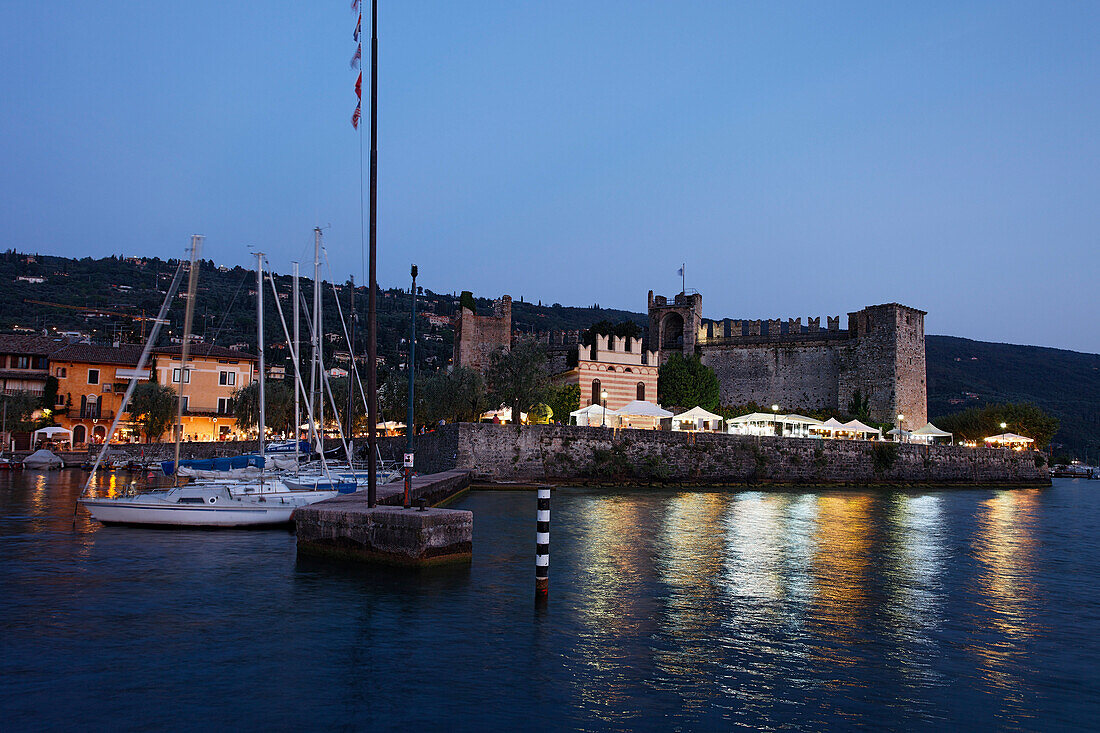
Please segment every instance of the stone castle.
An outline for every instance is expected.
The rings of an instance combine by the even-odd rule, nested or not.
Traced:
[[[662,365],[672,353],[700,354],[703,362],[717,373],[723,405],[740,405],[752,402],[763,405],[778,404],[781,411],[818,408],[845,410],[857,389],[868,401],[872,421],[896,423],[896,415],[903,414],[906,429],[916,429],[927,423],[927,396],[924,330],[924,311],[895,303],[871,306],[848,314],[847,330],[840,329],[840,317],[827,317],[824,329],[819,318],[778,320],[754,321],[733,320],[709,321],[702,318],[702,294],[681,293],[670,299],[649,292],[648,303],[650,343]]]
[[[857,390],[867,401],[872,421],[896,423],[896,416],[903,413],[905,429],[915,429],[927,423],[927,394],[923,311],[896,303],[871,306],[848,314],[847,330],[840,329],[840,317],[827,317],[824,329],[819,318],[774,320],[707,320],[702,317],[702,296],[698,293],[680,293],[671,299],[648,292],[648,337],[646,345],[601,340],[589,355],[588,348],[578,349],[579,332],[543,334],[539,338],[550,350],[552,372],[579,371],[583,405],[594,403],[601,387],[615,379],[615,398],[607,405],[642,396],[656,402],[655,385],[651,385],[648,373],[674,353],[697,354],[718,375],[721,405],[776,404],[785,412],[807,409],[845,410]],[[495,301],[492,314],[478,315],[464,308],[456,320],[453,365],[485,370],[495,349],[510,348],[513,341],[510,296]],[[630,359],[630,385],[624,361]],[[637,372],[644,371],[648,376],[639,380]],[[599,370],[624,374],[595,374]]]

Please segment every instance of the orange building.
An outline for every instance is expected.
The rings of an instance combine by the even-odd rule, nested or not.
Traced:
[[[135,374],[142,350],[139,345],[103,346],[84,344],[70,344],[60,348],[50,356],[50,373],[59,380],[55,416],[57,423],[72,431],[73,446],[103,441],[118,410],[128,383]],[[126,424],[121,427],[118,439],[125,440],[137,439],[136,433]],[[139,379],[149,379],[149,372],[148,368],[137,374]]]
[[[580,406],[584,407],[592,404],[601,404],[600,393],[606,389],[608,395],[606,405],[607,409],[618,409],[635,400],[657,401],[657,352],[643,351],[641,339],[598,335],[593,346],[577,345],[578,353],[577,366],[553,377],[554,383],[560,385],[577,384],[580,388]]]
[[[183,440],[200,441],[231,440],[246,437],[238,431],[233,412],[233,396],[236,391],[251,384],[256,377],[257,358],[250,354],[214,345],[194,344],[189,347],[187,373],[181,369],[181,346],[154,348],[154,377],[158,383],[169,386],[184,396],[185,404],[182,430]]]
[[[198,344],[189,347],[187,374],[181,371],[179,346],[154,349],[147,368],[138,373],[136,369],[143,347],[136,345],[104,346],[71,343],[50,355],[50,373],[59,380],[55,417],[60,425],[73,431],[73,445],[103,442],[118,410],[129,382],[134,375],[143,380],[154,380],[173,389],[185,397],[182,431],[183,440],[200,441],[228,440],[240,437],[233,414],[232,394],[239,388],[251,384],[255,377],[256,357],[222,347]],[[124,415],[114,439],[120,443],[142,440],[141,429]],[[174,437],[170,429],[161,439],[170,441]]]

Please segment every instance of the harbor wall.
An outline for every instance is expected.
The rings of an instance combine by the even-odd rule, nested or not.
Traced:
[[[618,430],[570,426],[516,426],[484,424],[464,424],[446,428],[458,432],[455,467],[472,471],[474,482],[513,481],[517,482],[721,485],[769,484],[816,485],[1050,485],[1048,469],[1037,464],[1036,453],[994,449],[869,442],[633,430]]]
[[[967,485],[1050,485],[1047,466],[1037,464],[1035,452],[939,445],[931,446],[877,442],[787,438],[548,425],[521,426],[467,423],[443,426],[417,437],[415,470],[422,475],[458,469],[471,471],[474,482],[674,484],[697,485],[789,484],[798,485],[891,485],[906,484]],[[181,453],[188,457],[211,457],[256,449],[255,443],[184,443]],[[379,450],[384,460],[400,462],[406,445],[404,437],[379,438]],[[136,454],[135,446],[123,446]]]

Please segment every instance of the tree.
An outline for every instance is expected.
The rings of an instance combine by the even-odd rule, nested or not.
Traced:
[[[461,291],[459,307],[468,309],[475,314],[477,313],[476,302],[471,291]]]
[[[291,432],[294,415],[293,404],[293,392],[281,381],[267,381],[265,385],[265,427],[277,433]],[[249,429],[258,427],[259,419],[259,382],[255,382],[239,389],[234,394],[234,415],[240,428]]]
[[[6,415],[8,431],[25,431],[35,429],[36,425],[32,415],[40,408],[41,399],[27,390],[16,390],[12,394],[0,396],[0,404],[7,406]]]
[[[580,387],[577,383],[552,387],[548,391],[545,402],[553,411],[553,419],[567,425],[570,413],[578,409],[580,401]]]
[[[663,405],[686,409],[698,406],[710,411],[718,410],[720,397],[719,383],[713,370],[702,364],[699,355],[687,357],[674,352],[665,364],[660,367],[658,373],[658,400]]]
[[[935,418],[935,424],[943,430],[953,433],[956,438],[979,441],[986,437],[1006,432],[1013,432],[1034,439],[1037,447],[1045,448],[1058,430],[1060,420],[1051,416],[1033,403],[1004,403],[971,408],[964,411]],[[999,426],[1002,422],[1007,426],[1003,429]]]
[[[869,395],[863,396],[860,389],[856,389],[852,395],[847,407],[848,413],[861,421],[866,422],[870,419],[870,414]]]
[[[130,400],[128,412],[132,420],[139,423],[148,443],[158,441],[160,437],[174,421],[177,409],[177,393],[172,387],[153,382],[142,382],[136,386]]]
[[[641,327],[636,323],[627,319],[616,324],[606,319],[598,322],[583,331],[580,342],[584,345],[590,346],[594,343],[597,335],[613,335],[620,338],[640,339],[641,335]]]
[[[491,362],[486,374],[490,394],[493,400],[499,404],[509,404],[512,408],[514,422],[519,423],[521,412],[527,408],[542,401],[548,387],[548,378],[545,367],[547,356],[543,348],[537,343],[525,340],[519,342],[509,351],[499,349],[491,355]]]

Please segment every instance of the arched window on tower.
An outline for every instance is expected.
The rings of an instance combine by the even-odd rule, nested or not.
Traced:
[[[591,398],[590,404],[600,404],[600,400],[601,384],[600,380],[597,379],[592,381]]]
[[[645,394],[645,386],[644,382],[638,382],[636,390],[636,399],[640,401],[644,401],[646,399]]]

